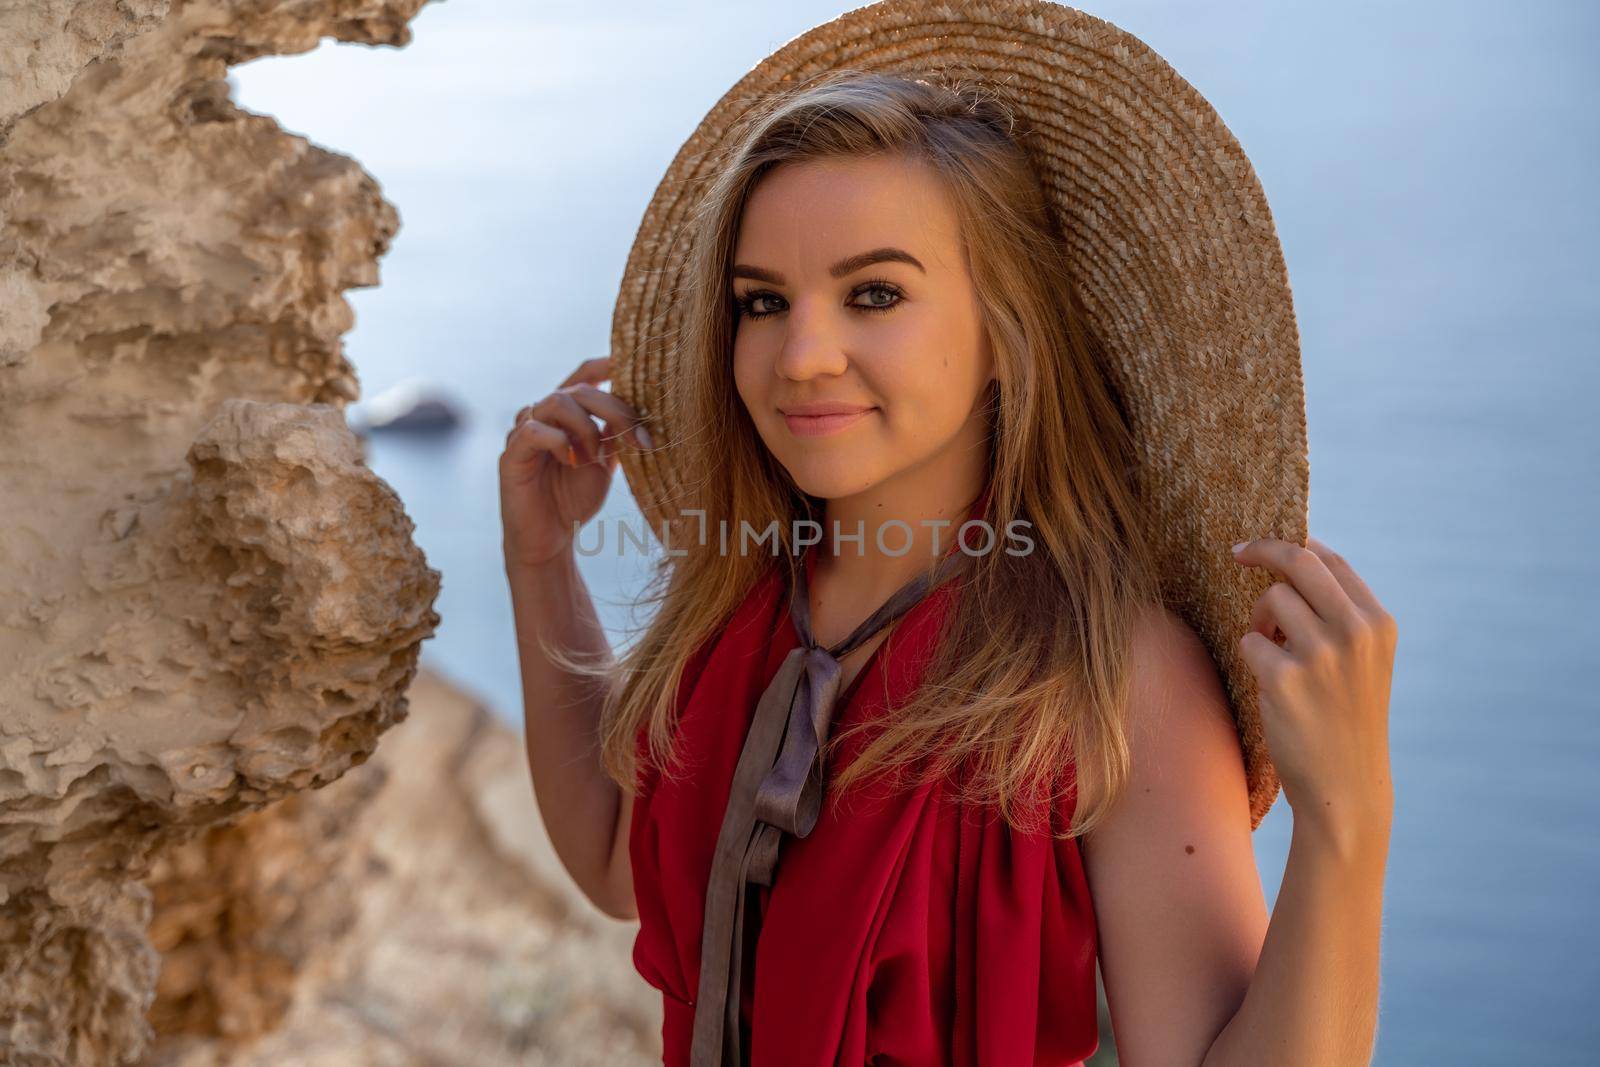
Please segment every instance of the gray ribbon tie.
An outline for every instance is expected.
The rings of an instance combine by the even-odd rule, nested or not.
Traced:
[[[741,1028],[742,963],[746,945],[745,911],[750,886],[772,886],[783,834],[807,837],[819,818],[824,789],[821,752],[830,732],[843,674],[840,660],[923,599],[929,592],[965,566],[971,558],[956,546],[931,569],[919,572],[843,640],[828,650],[817,645],[811,630],[806,560],[798,559],[789,609],[800,643],[788,653],[760,699],[736,768],[715,852],[705,902],[700,972],[690,1060],[694,1067],[744,1067]]]

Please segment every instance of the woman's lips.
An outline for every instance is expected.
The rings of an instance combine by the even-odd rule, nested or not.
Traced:
[[[858,411],[817,415],[784,414],[784,419],[791,433],[797,436],[810,437],[823,436],[837,432],[859,421],[876,409],[866,408]]]

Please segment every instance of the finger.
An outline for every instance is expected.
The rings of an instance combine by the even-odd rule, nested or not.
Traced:
[[[1289,653],[1255,631],[1246,631],[1239,641],[1239,653],[1255,676],[1259,688],[1265,691],[1273,690],[1281,673],[1292,661]]]
[[[599,357],[586,360],[561,383],[561,387],[581,383],[597,384],[609,378],[611,366],[611,360],[609,356]]]
[[[593,461],[601,456],[601,444],[599,428],[587,411],[569,392],[559,391],[542,399],[536,407],[539,420],[558,426],[565,431],[577,447],[582,461]]]
[[[534,417],[535,408],[532,404],[520,408],[515,417],[513,425],[507,433],[505,443],[509,446],[513,437],[524,423]]]
[[[1339,582],[1351,600],[1365,612],[1383,611],[1382,606],[1377,597],[1344,557],[1332,549],[1319,539],[1308,535],[1307,547],[1318,554],[1324,564]]]
[[[1337,625],[1345,625],[1354,613],[1354,605],[1338,581],[1315,552],[1276,538],[1263,538],[1245,542],[1234,552],[1234,559],[1242,565],[1264,567],[1292,585],[1314,612],[1326,622]]]
[[[1291,651],[1303,649],[1318,640],[1323,623],[1294,587],[1284,582],[1275,582],[1253,604],[1249,629],[1273,640],[1276,632],[1281,631],[1287,640]]]
[[[510,462],[527,462],[542,453],[549,453],[559,462],[566,466],[571,442],[566,433],[559,427],[533,419],[528,419],[519,424],[508,437],[504,458]]]
[[[634,409],[613,394],[588,384],[581,384],[565,389],[583,408],[607,421],[604,437],[613,438],[630,431],[641,447],[650,447],[650,439],[642,423]]]

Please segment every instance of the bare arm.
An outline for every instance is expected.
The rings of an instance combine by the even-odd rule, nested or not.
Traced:
[[[1388,838],[1388,826],[1375,827],[1367,840],[1341,841],[1336,834],[1297,813],[1284,877],[1254,978],[1242,1005],[1212,1045],[1202,1064],[1208,1067],[1276,1061],[1309,1064],[1368,1064],[1371,1058],[1378,1016],[1379,953],[1383,887]]]
[[[606,915],[620,919],[636,918],[627,848],[627,831],[632,799],[605,773],[600,760],[597,729],[603,695],[590,679],[575,675],[552,663],[539,649],[540,638],[588,654],[610,649],[571,550],[537,567],[508,564],[507,574],[512,596],[524,699],[525,743],[538,806],[558,857],[586,896]]]
[[[1259,607],[1242,645],[1262,686],[1263,727],[1294,812],[1293,839],[1280,892],[1269,923],[1251,845],[1245,773],[1219,676],[1195,633],[1168,611],[1153,619],[1134,644],[1134,692],[1130,710],[1131,782],[1103,824],[1089,834],[1083,850],[1100,931],[1101,962],[1121,1062],[1126,1065],[1364,1064],[1370,1062],[1377,1023],[1382,896],[1393,801],[1388,773],[1387,706],[1395,627],[1344,561],[1311,539],[1323,562],[1284,542],[1255,542],[1239,558],[1273,568],[1287,578]],[[1283,648],[1267,638],[1276,631],[1288,635]],[[1311,603],[1288,595],[1305,588]]]
[[[1306,1064],[1369,1064],[1378,1020],[1382,900],[1394,802],[1388,743],[1388,705],[1398,626],[1346,559],[1312,536],[1303,547],[1270,537],[1242,543],[1234,551],[1240,565],[1266,568],[1279,580],[1253,605],[1251,626],[1239,646],[1260,686],[1263,727],[1294,815],[1293,835],[1284,878],[1255,975],[1243,1004],[1208,1051],[1205,1067],[1258,1063],[1268,1056]]]
[[[1135,641],[1129,729],[1132,764],[1129,782],[1105,821],[1089,833],[1081,846],[1098,925],[1100,960],[1120,1063],[1127,1067],[1197,1065],[1246,997],[1268,927],[1268,915],[1252,845],[1245,773],[1236,733],[1216,670],[1194,632],[1169,612]],[[1293,1058],[1268,1055],[1260,1063],[1300,1063]]]
[[[600,509],[618,462],[619,435],[630,432],[639,445],[650,448],[649,436],[630,407],[598,386],[609,377],[609,357],[584,361],[555,392],[519,412],[499,462],[505,565],[512,598],[523,693],[526,749],[537,803],[556,854],[585,895],[604,913],[621,920],[636,917],[627,845],[633,800],[605,773],[600,756],[598,730],[604,696],[600,683],[551,661],[543,647],[573,650],[581,657],[609,655],[609,646],[576,563],[572,533]],[[594,422],[605,419],[605,434]]]

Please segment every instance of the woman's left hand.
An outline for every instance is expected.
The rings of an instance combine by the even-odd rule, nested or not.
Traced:
[[[1240,652],[1258,680],[1264,737],[1297,825],[1305,818],[1333,832],[1337,841],[1351,845],[1380,832],[1386,844],[1394,800],[1389,761],[1388,710],[1398,625],[1347,561],[1317,539],[1308,537],[1306,549],[1272,537],[1243,543],[1233,554],[1240,565],[1265,567],[1279,578],[1253,605],[1250,630],[1240,639]]]

